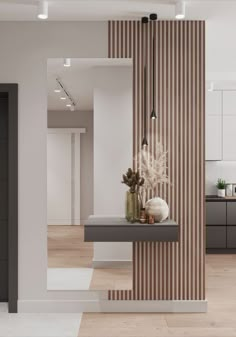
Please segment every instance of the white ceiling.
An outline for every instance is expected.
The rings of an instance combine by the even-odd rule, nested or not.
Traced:
[[[55,110],[60,111],[70,110],[65,106],[68,101],[60,100],[61,93],[55,93],[54,90],[56,87],[56,78],[59,78],[76,103],[76,110],[83,111],[93,111],[93,92],[95,80],[95,70],[99,67],[117,67],[132,66],[132,59],[105,59],[101,58],[99,59],[93,58],[95,59],[71,59],[71,67],[63,67],[63,59],[48,59],[48,110]]]
[[[174,19],[174,5],[176,0],[112,0],[57,0],[49,1],[49,21],[75,21],[80,20],[84,21],[95,20],[123,19],[138,19],[142,16],[151,12],[157,12],[160,19]],[[221,18],[236,19],[236,0],[197,0],[186,0],[186,19],[211,19],[219,17]],[[36,17],[38,0],[0,0],[0,21],[31,21],[38,20]]]

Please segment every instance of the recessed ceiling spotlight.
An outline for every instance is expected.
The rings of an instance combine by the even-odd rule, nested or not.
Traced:
[[[64,67],[70,67],[71,65],[71,59],[69,58],[64,58]]]
[[[71,107],[71,104],[66,104],[66,107]]]
[[[214,90],[214,82],[210,82],[210,85],[208,89],[209,92],[213,92]]]
[[[48,19],[48,1],[39,1],[38,6],[38,12],[37,17],[40,19],[44,20]]]
[[[183,1],[178,1],[175,6],[175,18],[180,20],[185,18],[185,2]]]
[[[59,98],[62,100],[66,100],[66,97],[63,96]]]

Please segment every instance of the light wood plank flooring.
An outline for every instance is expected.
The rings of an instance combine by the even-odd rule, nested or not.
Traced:
[[[127,268],[111,269],[94,269],[90,287],[91,290],[125,290],[132,289],[132,267],[129,268],[125,267]]]
[[[93,243],[84,242],[84,225],[76,226],[63,226],[48,226],[48,268],[92,268],[93,250]],[[95,290],[103,290],[114,289],[112,290],[132,289],[132,267],[128,268],[110,269],[94,269],[92,279],[90,285],[90,289]]]
[[[236,255],[207,255],[206,260],[207,288],[207,296],[209,309],[208,313],[196,314],[101,314],[91,314],[89,313],[83,314],[79,337],[155,337],[159,336],[162,337],[236,337]]]
[[[93,250],[93,243],[88,242],[84,242],[84,226],[58,226],[48,226],[48,268],[92,268]]]

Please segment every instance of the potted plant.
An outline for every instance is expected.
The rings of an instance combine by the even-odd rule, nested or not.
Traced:
[[[123,175],[123,179],[122,183],[126,184],[129,188],[129,189],[126,194],[126,219],[131,222],[135,222],[139,220],[140,210],[140,206],[141,201],[139,198],[140,187],[142,187],[144,183],[144,178],[140,176],[139,172],[137,171],[133,171],[130,167],[125,175],[124,173]]]
[[[220,177],[217,182],[217,195],[220,197],[225,197],[225,190],[226,184],[225,180],[221,179]]]

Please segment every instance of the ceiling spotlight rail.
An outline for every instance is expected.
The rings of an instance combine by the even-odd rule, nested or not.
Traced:
[[[56,78],[56,80],[59,86],[62,90],[68,99],[70,103],[71,104],[67,104],[67,106],[71,108],[71,110],[74,110],[76,106],[76,104],[73,98],[70,93],[66,89],[62,82],[59,78]]]

